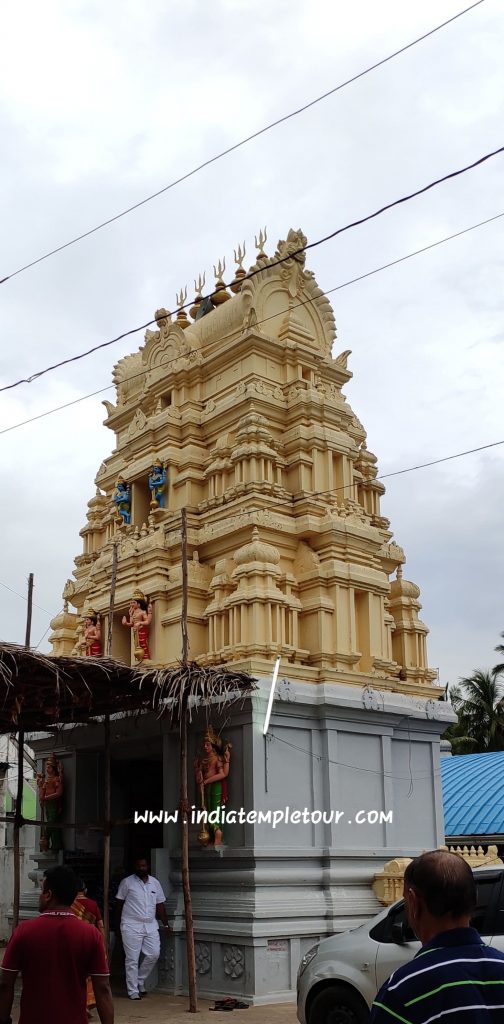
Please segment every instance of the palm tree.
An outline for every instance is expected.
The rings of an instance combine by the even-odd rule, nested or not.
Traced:
[[[504,644],[498,644],[494,649],[498,654],[504,655]],[[498,671],[499,673],[504,671],[504,663],[495,666],[493,671]],[[500,632],[500,636],[504,640],[504,632]]]
[[[504,665],[487,670],[474,670],[472,675],[461,680],[459,686],[452,687],[450,691],[450,699],[459,721],[449,728],[445,737],[451,740],[457,753],[468,752],[477,753],[504,750],[504,690],[500,677],[504,671]]]

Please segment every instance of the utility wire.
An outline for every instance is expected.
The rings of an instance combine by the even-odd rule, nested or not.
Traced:
[[[433,181],[414,192],[388,203],[377,210],[332,232],[324,237],[297,249],[278,259],[270,260],[249,270],[243,281],[250,279],[258,274],[282,264],[304,253],[325,243],[343,233],[376,218],[387,211],[412,199],[451,179],[457,177],[482,164],[488,160],[504,152],[503,146],[479,158],[474,162]],[[0,388],[0,393],[14,388],[26,383],[30,383],[44,375],[62,366],[78,361],[127,337],[150,326],[156,322],[155,318],[135,328],[127,331],[82,353],[68,358],[34,373],[30,377],[24,378]],[[193,300],[179,307],[177,311],[185,310],[193,304]],[[212,293],[208,293],[202,300],[210,299]],[[228,282],[223,288],[229,288],[232,282]]]
[[[376,274],[383,270],[401,263],[415,256],[438,246],[445,242],[461,236],[504,216],[504,212],[501,213],[446,237],[404,256],[333,287],[320,294],[326,296]],[[23,421],[0,430],[0,435],[29,424],[54,413],[71,407],[114,388],[115,384],[110,384],[93,392],[52,408]],[[148,372],[147,367],[125,378],[122,383],[129,382]],[[286,310],[268,316],[258,321],[257,326],[277,317],[285,314]],[[294,309],[312,303],[313,298],[300,301],[290,308]],[[163,364],[167,368],[180,357],[177,356]],[[199,350],[191,348],[185,355],[190,355]]]
[[[0,285],[56,254],[77,243],[139,208],[190,178],[207,167],[285,122],[297,116],[400,55],[431,36],[480,5],[485,0],[476,0],[476,2],[417,38],[326,92],[293,111],[279,118],[205,161],[199,165],[149,196],[107,219],[97,225],[42,255],[0,279]]]
[[[427,769],[422,772],[417,772],[413,773],[410,771],[403,775],[379,769],[373,769],[343,762],[332,759],[323,754],[316,753],[284,739],[272,732],[270,732],[272,739],[300,752],[315,760],[340,767],[344,767],[354,770],[378,775],[383,778],[392,778],[410,781],[414,778],[427,780],[443,776],[441,771],[434,771]]]
[[[0,586],[1,586],[8,591],[21,599],[26,602],[28,600],[26,596],[19,593],[1,581],[0,582]],[[49,615],[53,614],[46,609],[33,602],[33,606]]]

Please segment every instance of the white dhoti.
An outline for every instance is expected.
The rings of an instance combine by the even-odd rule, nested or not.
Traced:
[[[134,996],[145,990],[145,982],[158,960],[160,953],[160,941],[159,930],[156,924],[154,929],[139,929],[124,922],[121,926],[121,934],[125,957],[125,968],[127,992],[129,996]],[[144,956],[139,966],[139,960],[141,955]]]

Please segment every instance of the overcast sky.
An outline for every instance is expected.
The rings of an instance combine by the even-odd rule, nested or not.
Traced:
[[[0,277],[139,200],[255,130],[338,84],[463,9],[463,0],[425,0],[421,3],[325,0],[243,0],[185,1],[77,0],[25,1],[3,8],[0,47],[1,216]],[[254,233],[267,224],[269,254],[290,227],[301,228],[311,241],[503,145],[504,11],[499,0],[489,0],[393,61],[217,163],[123,219],[1,286],[1,379],[6,384],[148,320],[161,305],[173,310],[176,290],[187,283],[192,298],[194,277],[224,256],[232,274],[234,246],[246,239],[248,265],[254,262]],[[503,362],[503,219],[333,294],[338,336],[336,352],[351,348],[353,379],[345,391],[384,473],[504,439],[502,416]],[[424,620],[430,628],[429,659],[445,682],[496,662],[493,649],[504,626],[503,577],[504,446],[388,481],[382,508],[407,556],[405,576],[421,586]],[[44,632],[62,605],[61,590],[82,547],[79,536],[96,471],[113,446],[113,435],[103,425],[102,398],[114,399],[113,390],[0,436],[2,637],[18,643],[24,640],[26,602],[4,587],[25,595],[28,572],[36,574],[32,641],[47,650]],[[504,211],[502,157],[310,252],[306,263],[325,290]],[[143,342],[140,334],[78,363],[1,395],[1,429],[110,384],[112,364]]]

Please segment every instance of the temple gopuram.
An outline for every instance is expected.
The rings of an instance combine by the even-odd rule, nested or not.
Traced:
[[[418,586],[402,577],[405,555],[380,508],[385,489],[364,428],[345,397],[351,353],[337,345],[333,309],[305,264],[305,235],[292,229],[270,257],[265,253],[266,233],[258,235],[256,263],[244,269],[244,247],[238,249],[233,281],[227,288],[224,260],[214,268],[215,285],[212,293],[200,274],[191,308],[186,310],[187,288],[179,292],[175,313],[160,308],[141,348],[114,366],[115,403],[105,402],[113,449],[98,470],[73,575],[64,588],[65,610],[51,622],[53,653],[99,657],[108,634],[112,569],[116,562],[111,656],[129,665],[175,666],[181,657],[182,559],[182,509],[187,519],[189,657],[202,665],[232,665],[258,679],[258,690],[228,716],[220,743],[227,759],[226,809],[309,811],[298,821],[229,820],[217,841],[202,843],[196,826],[191,834],[191,871],[200,993],[248,996],[257,1002],[280,1001],[293,992],[299,958],[320,937],[362,922],[379,909],[372,882],[387,860],[416,854],[443,841],[438,739],[452,718],[428,661]],[[119,821],[137,810],[178,807],[178,736],[157,716],[113,721],[113,814]],[[115,827],[111,847],[116,867],[135,854],[147,854],[169,897],[176,935],[164,944],[157,984],[168,992],[185,989],[179,831],[175,823],[166,821]],[[99,814],[101,765],[97,727],[89,725],[34,743],[40,759],[54,751],[64,764],[70,821],[84,805],[88,818]],[[65,848],[99,858],[101,837],[77,828],[65,832]],[[274,662],[281,659],[270,728],[262,734]],[[196,714],[191,740],[195,757],[207,726]],[[205,778],[201,767],[193,796]]]

